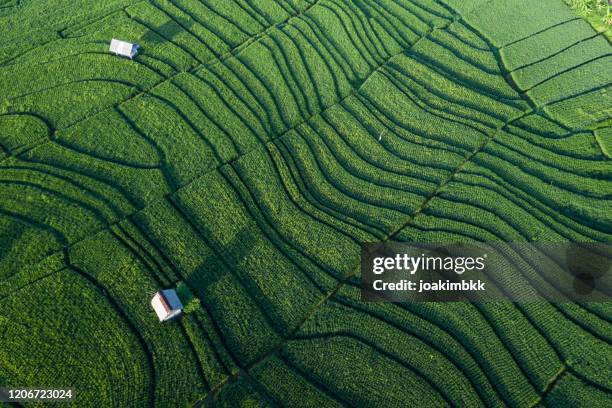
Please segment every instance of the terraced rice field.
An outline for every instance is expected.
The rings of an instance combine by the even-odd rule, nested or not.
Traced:
[[[612,59],[610,42],[559,0],[73,0],[0,0],[0,386],[75,387],[78,406],[157,407],[184,406],[517,406],[610,406],[612,402],[612,304],[606,303],[573,304],[363,303],[359,293],[359,244],[371,241],[612,241]],[[153,292],[183,281],[200,301],[200,308],[170,323],[159,324],[149,304]],[[140,43],[141,53],[132,62],[107,53],[111,37]]]

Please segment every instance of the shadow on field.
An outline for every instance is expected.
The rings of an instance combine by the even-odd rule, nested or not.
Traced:
[[[247,257],[255,246],[255,240],[247,229],[243,228],[231,241],[229,244],[221,248],[214,249],[212,254],[200,265],[196,269],[191,275],[186,278],[186,282],[200,294],[204,295],[212,287],[221,283],[226,274],[234,274],[240,261]],[[248,278],[241,281],[249,293],[252,294],[248,284]]]
[[[188,30],[193,26],[194,21],[180,18],[175,18],[177,19],[169,21],[154,29],[150,29],[143,35],[142,39],[150,43],[162,43],[171,40],[179,34]]]

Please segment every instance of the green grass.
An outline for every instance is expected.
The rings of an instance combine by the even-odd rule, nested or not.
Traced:
[[[359,243],[382,240],[437,242],[500,241],[612,241],[612,160],[609,41],[560,0],[350,0],[185,0],[41,1],[0,2],[0,386],[76,386],[79,406],[501,406],[602,406],[609,402],[612,387],[609,304],[372,304],[359,300]],[[159,324],[148,302],[157,289],[177,287],[191,298],[188,312],[175,321]],[[142,52],[132,61],[107,54],[108,43],[112,37],[140,43]],[[522,275],[514,280],[497,277],[512,290],[526,291],[536,276],[527,260],[512,258]]]

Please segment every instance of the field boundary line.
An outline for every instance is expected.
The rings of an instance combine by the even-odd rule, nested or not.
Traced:
[[[193,59],[198,63],[186,69],[178,70],[166,77],[162,76],[160,80],[153,84],[128,97],[93,112],[81,118],[67,126],[60,128],[52,127],[47,139],[43,138],[37,143],[15,154],[9,154],[4,157],[0,158],[0,165],[7,160],[14,157],[19,157],[28,152],[36,148],[51,142],[55,138],[58,131],[65,131],[95,116],[116,108],[134,99],[150,93],[160,86],[167,82],[170,82],[180,75],[186,73],[191,74],[200,69],[212,67],[240,54],[251,45],[268,36],[270,31],[280,28],[295,18],[299,18],[323,0],[316,0],[307,7],[301,12],[295,14],[291,14],[284,20],[269,26],[258,33],[248,38],[225,53],[215,57],[209,61],[205,62],[201,62],[196,58]],[[126,10],[126,6],[113,11],[112,13],[123,12],[131,19],[138,23]],[[60,38],[56,38],[40,45],[40,47],[52,42],[70,38],[68,37],[64,38],[60,36]],[[128,6],[128,7],[145,2],[147,0],[142,0]],[[12,114],[12,112],[2,112],[5,114]],[[27,112],[34,114],[39,114],[36,112]],[[39,47],[33,47],[30,51]],[[0,68],[4,66],[0,64]],[[21,57],[21,55],[14,58]]]
[[[263,143],[265,145],[275,140],[280,139],[287,134],[306,123],[315,117],[335,107],[340,105],[347,99],[358,94],[368,81],[388,63],[392,59],[407,52],[430,35],[438,30],[442,30],[447,29],[454,20],[450,20],[446,25],[439,27],[432,27],[408,47],[392,55],[375,69],[360,83],[358,87],[352,89],[348,94],[322,110],[307,117],[280,133],[271,137]],[[137,208],[133,211],[114,221],[109,223],[102,228],[93,231],[80,239],[70,243],[64,243],[64,246],[71,247],[90,238],[123,221],[132,217],[145,209],[158,202],[164,201],[179,191],[189,186],[198,180],[214,171],[218,171],[223,166],[230,165],[237,160],[256,149],[260,145],[256,145],[241,154],[229,160],[207,170],[204,173],[197,175],[186,183],[172,191],[162,195],[141,208]],[[14,156],[8,156],[0,159],[0,170],[3,162],[13,157],[18,157],[30,151],[35,148],[54,141],[55,130],[51,129],[52,130],[48,140],[44,140],[40,143],[29,148],[25,149]],[[170,81],[176,76],[186,71],[181,71],[156,85],[152,88],[139,93],[128,99],[129,100],[148,93],[154,88],[168,81]],[[95,114],[100,114],[107,110],[116,108],[127,101],[127,100],[114,106],[106,108]],[[34,263],[35,264],[55,254],[61,252],[61,249],[58,250],[46,256],[40,260]],[[90,118],[91,116],[81,120],[75,124],[82,122]],[[62,130],[68,129],[74,125],[61,129]]]
[[[499,125],[493,133],[487,138],[470,154],[461,162],[447,178],[440,183],[407,220],[392,232],[382,239],[383,242],[393,238],[412,223],[415,217],[419,215],[447,184],[452,181],[455,176],[462,171],[463,167],[467,164],[507,125],[532,113],[532,109],[527,109],[520,114]],[[354,268],[350,268],[354,271],[346,275],[333,289],[311,308],[308,312],[284,338],[270,350],[242,368],[248,370],[272,356],[279,353],[295,336],[306,322],[319,311],[322,306],[326,305],[329,300],[336,296],[343,286],[353,278],[360,271],[360,263]],[[225,386],[230,384],[236,380],[237,376],[233,375],[213,388],[208,395],[195,403],[194,407],[208,406],[212,403],[214,396]]]
[[[554,389],[563,376],[569,373],[568,367],[564,361],[563,364],[559,371],[552,377],[546,385],[539,398],[537,399],[529,405],[530,408],[534,408],[540,404],[545,402],[546,398],[550,392]]]

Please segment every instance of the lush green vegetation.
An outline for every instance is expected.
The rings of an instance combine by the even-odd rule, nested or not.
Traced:
[[[567,3],[581,15],[585,17],[593,26],[597,30],[605,33],[608,38],[612,39],[612,3],[606,0],[566,0]]]
[[[612,399],[612,309],[610,304],[383,304],[359,301],[359,243],[381,240],[412,241],[612,241],[612,59],[609,41],[561,0],[111,0],[0,0],[0,386],[71,386],[77,388],[77,406],[159,407],[172,406],[606,406]],[[189,310],[177,320],[160,325],[148,302],[158,289],[177,286]],[[112,37],[140,43],[142,51],[132,62],[106,52]]]

